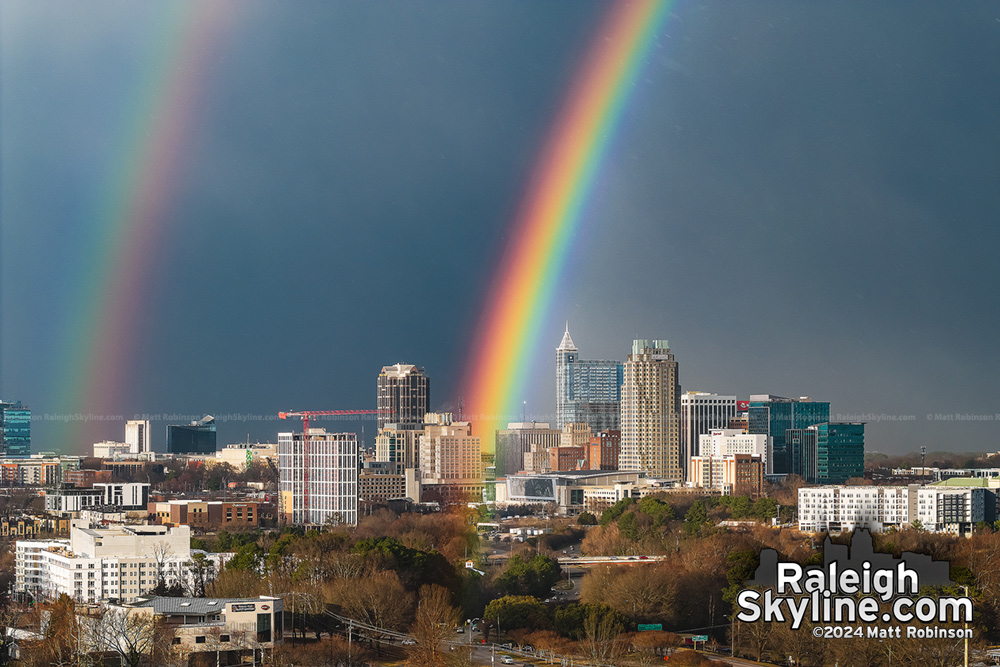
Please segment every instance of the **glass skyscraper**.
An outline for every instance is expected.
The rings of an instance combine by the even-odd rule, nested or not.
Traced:
[[[168,425],[166,429],[167,453],[193,454],[213,453],[217,450],[216,431],[216,425],[213,416],[206,416],[200,420],[193,421],[186,425]]]
[[[817,484],[841,484],[851,477],[864,477],[864,423],[856,422],[834,422],[817,424],[809,430],[816,430],[816,450]]]
[[[31,411],[19,401],[13,402],[0,401],[0,441],[3,447],[3,455],[9,457],[29,457],[31,453],[31,439],[30,435],[31,417]]]
[[[556,353],[557,423],[558,430],[568,423],[587,423],[594,434],[607,430],[620,430],[621,389],[623,377],[623,364],[617,361],[605,360],[580,360],[577,349],[570,335],[568,325]]]
[[[748,413],[748,433],[753,434],[765,434],[772,438],[771,454],[772,459],[766,469],[769,474],[788,474],[801,469],[801,460],[796,466],[786,440],[786,431],[793,429],[804,429],[813,425],[829,421],[830,402],[811,401],[807,398],[795,399],[769,395],[751,395]]]

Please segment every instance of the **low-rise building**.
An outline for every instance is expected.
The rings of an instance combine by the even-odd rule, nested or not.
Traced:
[[[15,592],[36,599],[53,599],[64,593],[79,602],[92,603],[103,601],[130,601],[152,590],[161,579],[168,585],[179,584],[190,590],[202,589],[232,554],[213,554],[190,550],[190,528],[186,526],[171,528],[147,525],[91,528],[76,525],[71,528],[69,540],[17,540],[15,552]]]
[[[186,653],[208,652],[219,653],[218,659],[223,664],[235,664],[235,653],[269,648],[283,641],[283,601],[280,597],[262,596],[255,598],[226,598],[158,597],[139,597],[123,607],[131,614],[147,616],[162,622],[156,627],[172,635],[171,647]],[[212,664],[216,664],[216,658],[212,657]]]
[[[165,502],[148,502],[147,509],[149,516],[157,525],[179,526],[183,525],[199,528],[232,528],[238,526],[254,527],[258,525],[260,515],[258,503],[249,501],[238,502],[193,500],[172,500]]]
[[[799,529],[804,532],[846,532],[865,527],[873,532],[908,528],[917,525],[930,532],[948,532],[962,535],[970,533],[977,522],[983,521],[992,522],[996,517],[996,494],[984,484],[977,486],[924,486],[913,484],[904,486],[829,486],[800,488],[798,495]]]
[[[237,443],[228,445],[215,453],[215,463],[227,463],[237,470],[242,471],[246,469],[247,465],[254,461],[262,462],[266,465],[271,464],[277,467],[278,457],[278,445],[274,443]]]

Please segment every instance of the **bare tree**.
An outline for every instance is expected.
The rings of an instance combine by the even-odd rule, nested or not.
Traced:
[[[591,660],[600,664],[611,663],[626,652],[627,644],[622,635],[624,628],[609,614],[603,614],[593,611],[584,620],[585,637],[581,642]]]
[[[448,591],[441,586],[423,586],[420,591],[420,600],[414,623],[410,629],[418,642],[408,650],[410,663],[418,667],[434,667],[451,663],[456,656],[445,647],[445,640],[449,638],[458,620],[458,612],[450,603]]]
[[[106,606],[85,617],[87,644],[97,651],[117,654],[123,667],[140,667],[153,652],[156,637],[154,620],[152,615],[120,607]]]

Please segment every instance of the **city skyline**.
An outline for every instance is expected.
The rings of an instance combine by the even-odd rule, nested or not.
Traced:
[[[382,366],[402,360],[425,367],[435,383],[432,410],[457,412],[481,314],[534,166],[589,46],[602,35],[607,5],[596,2],[371,7],[351,2],[297,12],[285,7],[226,2],[132,7],[97,2],[56,12],[24,2],[0,7],[0,396],[32,407],[32,449],[82,453],[95,441],[120,438],[123,421],[144,414],[268,416],[280,410],[375,408],[372,381]],[[552,277],[553,300],[524,341],[526,418],[555,423],[555,387],[551,356],[567,319],[587,359],[623,359],[633,337],[668,338],[681,368],[681,389],[747,397],[758,392],[830,401],[834,419],[867,421],[867,447],[877,451],[995,450],[995,318],[990,290],[998,270],[989,253],[1000,233],[988,223],[1000,210],[994,186],[1000,138],[993,125],[999,25],[986,7],[798,7],[766,2],[744,7],[678,1],[656,36],[566,251],[565,270]],[[130,164],[149,181],[149,213],[159,224],[128,258],[112,251],[144,228],[112,227],[103,216],[126,196]],[[146,172],[133,150],[144,129],[174,127],[170,170]],[[218,421],[220,441],[273,440],[286,423]],[[123,418],[112,423],[64,422],[87,390],[108,403],[97,412]],[[131,275],[133,292],[106,289]],[[152,424],[154,446],[161,447],[164,422]],[[177,124],[155,125],[157,109]],[[103,373],[120,373],[102,392]]]

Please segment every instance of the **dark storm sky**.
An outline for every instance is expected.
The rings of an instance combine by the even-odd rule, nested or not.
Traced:
[[[771,393],[828,400],[840,416],[914,416],[913,421],[869,423],[869,450],[997,450],[997,266],[1000,165],[1000,13],[993,4],[761,2],[678,2],[638,83],[574,244],[527,396],[529,418],[549,419],[554,406],[553,352],[567,319],[583,358],[624,358],[634,337],[670,339],[685,389],[732,394]],[[150,279],[141,319],[140,359],[130,363],[129,400],[117,412],[271,415],[281,409],[373,408],[379,367],[400,361],[424,365],[431,376],[434,408],[456,408],[460,377],[486,289],[537,151],[603,13],[602,3],[570,2],[238,2],[207,62],[194,123],[190,125],[161,245],[149,258]],[[145,67],[162,24],[163,4],[11,2],[0,4],[0,396],[28,401],[37,415],[71,411],[59,402],[67,341],[75,336],[72,299],[91,259],[84,255],[128,113],[124,101],[149,78]],[[220,442],[275,438],[277,423],[220,423]],[[35,419],[34,448],[82,451],[89,442],[53,442],[53,423]],[[954,413],[990,417],[989,421],[939,420]],[[121,424],[109,424],[105,435],[121,439]]]

